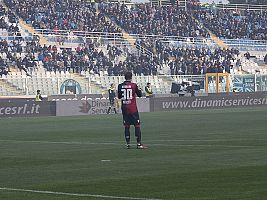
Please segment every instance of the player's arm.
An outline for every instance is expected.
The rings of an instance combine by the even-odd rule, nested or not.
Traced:
[[[121,85],[119,83],[118,88],[118,99],[121,99],[122,98]]]
[[[142,96],[142,92],[141,88],[139,88],[136,84],[136,94],[139,98],[140,97]]]

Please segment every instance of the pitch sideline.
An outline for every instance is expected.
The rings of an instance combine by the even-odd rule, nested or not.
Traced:
[[[0,140],[0,142],[21,143],[30,143],[49,144],[56,144],[75,145],[120,145],[121,147],[122,143],[120,142],[75,142],[69,141],[71,142],[57,141],[41,141],[35,140],[31,141],[27,140]],[[263,147],[263,146],[243,145],[233,145],[213,144],[173,144],[151,143],[147,143],[148,146],[153,146],[172,147],[215,147],[215,146],[220,147],[239,148],[244,148],[259,147]],[[190,142],[191,140],[177,140],[175,141],[186,142],[184,141]],[[159,140],[163,142],[164,140]],[[168,142],[168,140],[167,140],[164,142]],[[192,140],[193,141],[191,142],[195,141],[197,140]],[[199,142],[201,141],[200,139]]]
[[[130,197],[116,196],[102,195],[92,194],[88,194],[74,193],[60,192],[46,191],[38,190],[24,189],[12,188],[4,187],[0,187],[0,190],[5,191],[25,192],[30,193],[48,194],[53,195],[71,196],[84,197],[104,198],[107,199],[116,199],[133,200],[161,200],[163,199],[145,198]]]

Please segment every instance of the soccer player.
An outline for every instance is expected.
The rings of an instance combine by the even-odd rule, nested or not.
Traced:
[[[117,113],[115,106],[115,98],[116,96],[115,87],[113,83],[109,86],[111,87],[108,89],[109,97],[110,105],[108,109],[107,114],[109,114],[112,108],[112,106],[116,115]]]
[[[146,98],[154,97],[153,96],[153,92],[151,86],[150,82],[149,84],[148,82],[146,86],[145,85],[145,90]]]
[[[140,97],[142,96],[142,92],[140,88],[139,89],[135,82],[134,84],[132,81],[132,73],[130,72],[126,72],[125,75],[125,81],[122,83],[118,85],[118,98],[121,99],[121,106],[123,117],[123,121],[125,129],[124,134],[125,132],[125,136],[126,144],[127,148],[130,148],[130,125],[134,125],[135,127],[135,134],[137,142],[137,149],[142,149],[146,148],[141,142],[141,135],[140,122],[139,115],[136,103],[136,96]]]

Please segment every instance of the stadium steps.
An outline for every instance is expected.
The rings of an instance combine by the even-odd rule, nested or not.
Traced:
[[[113,23],[116,27],[121,29],[122,30],[123,38],[127,40],[131,45],[131,46],[135,47],[135,38],[129,35],[129,33],[125,32],[118,24],[114,22],[107,16],[105,16],[105,19],[111,23]],[[115,0],[114,1],[110,1],[110,3],[120,3],[123,1],[119,1]],[[98,6],[96,6],[96,13],[99,14],[100,12]],[[126,3],[131,3],[131,1],[126,1],[128,0],[122,2]]]
[[[128,41],[131,46],[135,48],[135,41],[136,39],[127,32],[122,29],[118,24],[113,21],[107,16],[105,14],[105,18],[108,22],[112,23],[118,28],[122,31],[122,37]],[[99,13],[99,10],[96,12]]]
[[[19,17],[19,22],[22,27],[34,36],[38,36],[40,40],[39,40],[41,45],[47,44],[48,42],[46,38],[40,33],[37,32],[33,29],[34,28],[30,26],[24,21],[20,18]]]
[[[210,35],[211,38],[219,47],[227,49],[228,47],[223,41],[214,34],[206,27],[205,27],[203,23],[202,23],[191,14],[189,13],[190,15],[195,21],[196,22],[206,29]]]
[[[227,49],[228,47],[229,46],[225,44],[221,39],[216,36],[210,31],[208,29],[209,35],[210,33],[211,38],[219,47]]]
[[[130,34],[124,31],[122,31],[123,35],[124,38],[129,42],[132,47],[135,47],[135,38],[133,36],[129,35]]]
[[[3,77],[2,78],[1,80],[0,78],[0,86],[2,87],[0,87],[2,95],[21,95],[25,94],[22,90],[18,89],[18,87],[14,85],[13,84],[8,82],[8,79],[7,79]]]
[[[96,93],[102,93],[103,89],[103,87],[99,84],[97,82],[93,81],[91,77],[90,78],[90,87],[89,89],[89,84],[88,80],[89,76],[86,74],[80,73],[82,74],[76,73],[72,73],[73,77],[73,79],[80,83],[82,89],[82,93],[89,93],[89,92],[93,94]]]

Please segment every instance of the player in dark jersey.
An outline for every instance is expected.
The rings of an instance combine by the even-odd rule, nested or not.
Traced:
[[[136,103],[136,96],[141,97],[142,95],[142,90],[137,87],[136,83],[132,83],[132,73],[130,72],[126,72],[125,75],[125,81],[122,83],[118,85],[118,98],[121,99],[121,106],[123,117],[123,121],[125,128],[125,137],[127,148],[130,148],[130,125],[134,125],[135,127],[135,134],[137,141],[137,147],[138,149],[142,149],[146,148],[141,142],[141,137],[140,120],[138,111]]]
[[[108,89],[109,97],[110,105],[108,109],[107,113],[108,115],[113,107],[115,114],[117,114],[117,112],[115,106],[115,100],[116,96],[115,87],[113,83],[109,86],[111,87]]]

